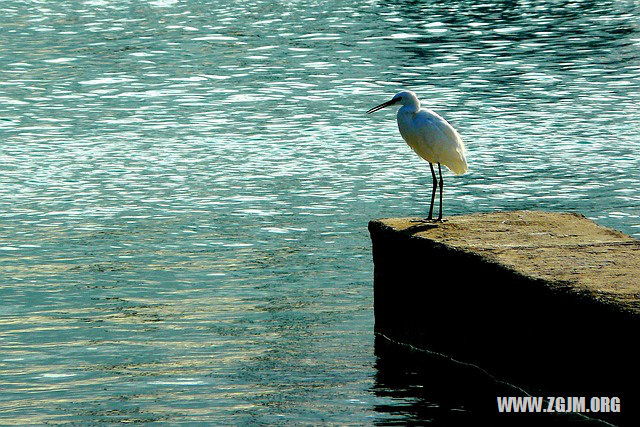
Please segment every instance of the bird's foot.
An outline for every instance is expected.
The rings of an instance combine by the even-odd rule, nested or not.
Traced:
[[[431,218],[427,217],[429,218],[415,219],[410,219],[409,222],[414,223],[428,223],[443,222],[443,220],[441,219],[435,219]]]

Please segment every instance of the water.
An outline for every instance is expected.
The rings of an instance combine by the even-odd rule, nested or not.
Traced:
[[[445,215],[504,209],[533,209],[580,212],[597,221],[640,238],[640,54],[639,7],[634,1],[498,2],[414,2],[350,1],[280,2],[116,1],[5,1],[0,18],[0,261],[0,421],[20,423],[68,422],[335,423],[379,423],[443,419],[442,402],[435,389],[418,414],[406,409],[422,398],[382,381],[374,352],[372,270],[367,222],[372,217],[426,215],[431,183],[429,170],[400,139],[391,109],[367,117],[363,112],[404,88],[415,90],[426,105],[442,114],[459,129],[468,146],[469,173],[460,177],[445,176]],[[463,404],[449,410],[464,413]]]

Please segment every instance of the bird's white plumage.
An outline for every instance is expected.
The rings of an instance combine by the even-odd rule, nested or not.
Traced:
[[[432,221],[433,208],[436,191],[440,187],[440,199],[439,214],[436,221],[442,221],[443,180],[442,176],[441,165],[446,165],[454,174],[464,174],[467,170],[465,147],[459,134],[446,120],[436,113],[430,110],[420,108],[420,103],[416,95],[410,91],[398,92],[391,100],[367,110],[367,114],[372,113],[386,107],[398,104],[402,105],[397,114],[397,120],[400,133],[407,144],[422,158],[429,162],[433,183],[430,208],[426,221]],[[433,164],[438,164],[438,171],[440,178],[438,183]]]
[[[467,171],[467,167],[465,147],[459,134],[446,120],[436,113],[430,110],[420,108],[420,104],[415,94],[409,91],[404,91],[395,95],[393,99],[402,98],[397,102],[403,105],[398,111],[397,120],[400,133],[407,144],[422,158],[431,163],[440,163],[446,166],[455,174],[462,174]]]

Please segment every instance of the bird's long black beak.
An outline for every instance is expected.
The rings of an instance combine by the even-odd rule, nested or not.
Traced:
[[[374,107],[367,111],[367,114],[369,114],[384,108],[395,104],[399,99],[398,99],[395,98],[391,100],[379,105]]]

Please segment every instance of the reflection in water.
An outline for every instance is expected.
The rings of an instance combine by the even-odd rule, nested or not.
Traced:
[[[446,197],[450,214],[507,209],[578,211],[599,222],[640,237],[639,64],[638,3],[631,1],[499,2],[313,1],[110,1],[32,2],[5,0],[0,35],[0,295],[0,416],[17,423],[151,421],[209,423],[369,423],[423,416],[402,412],[406,401],[391,394],[371,393],[376,373],[373,347],[372,266],[366,224],[370,218],[425,214],[431,185],[428,169],[400,140],[391,111],[371,119],[363,113],[402,88],[411,89],[461,131],[469,152],[470,173],[451,180]],[[444,410],[424,418],[463,416],[470,409],[451,396],[424,400]]]
[[[524,390],[495,378],[477,366],[456,361],[438,353],[433,353],[393,341],[377,333],[375,340],[375,349],[377,357],[377,370],[374,391],[378,396],[394,397],[394,405],[376,405],[376,410],[393,416],[380,424],[427,423],[437,425],[504,425],[535,426],[542,425],[575,426],[602,426],[609,425],[597,419],[587,417],[581,414],[558,414],[544,413],[536,414],[516,413],[506,414],[497,412],[497,396],[530,396]],[[545,400],[544,407],[549,405]]]

